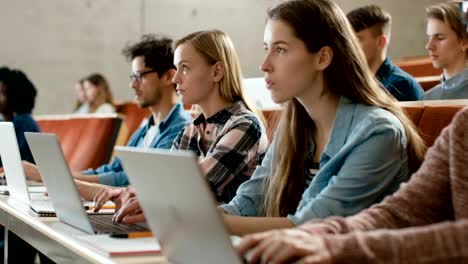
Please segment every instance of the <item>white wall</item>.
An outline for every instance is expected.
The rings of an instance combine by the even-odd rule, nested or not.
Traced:
[[[128,41],[135,41],[144,32],[162,33],[174,38],[178,38],[196,30],[218,28],[228,33],[233,40],[239,54],[244,74],[247,78],[261,76],[258,66],[263,58],[262,42],[266,10],[275,0],[87,0],[0,0],[0,64],[23,69],[36,85],[39,91],[35,114],[66,113],[72,110],[74,99],[73,84],[79,78],[91,72],[102,72],[109,80],[116,100],[131,100],[132,96],[128,86],[129,65],[121,54],[121,50]],[[353,0],[336,0],[345,12],[364,4],[375,3],[392,12],[394,23],[392,42],[390,53],[392,58],[424,54],[425,29],[424,6],[441,1],[429,0]]]

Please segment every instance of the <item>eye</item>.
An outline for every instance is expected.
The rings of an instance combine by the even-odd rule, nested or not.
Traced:
[[[264,45],[263,48],[265,52],[268,52],[269,50],[268,46],[266,45]]]
[[[183,65],[180,66],[180,68],[183,74],[186,74],[187,73],[189,69],[188,66],[183,64]]]
[[[284,53],[285,51],[286,50],[280,47],[277,47],[276,49],[276,53]]]

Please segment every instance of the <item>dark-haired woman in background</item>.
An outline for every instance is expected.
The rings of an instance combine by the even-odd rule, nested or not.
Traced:
[[[34,107],[37,91],[34,85],[22,71],[5,67],[0,67],[0,112],[3,116],[5,121],[12,122],[14,126],[20,152],[21,159],[29,162],[34,163],[34,160],[25,138],[24,132],[39,132],[39,127],[32,117],[31,113]],[[8,234],[8,263],[34,263],[35,257],[37,251],[30,245],[10,231]],[[4,263],[4,229],[2,226],[0,233],[0,262]],[[41,263],[53,263],[50,259],[40,254]]]

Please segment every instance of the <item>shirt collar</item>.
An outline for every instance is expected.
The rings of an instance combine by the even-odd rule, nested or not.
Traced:
[[[183,111],[184,111],[181,103],[179,102],[174,105],[168,115],[160,122],[159,126],[159,130],[162,131],[167,127],[168,127],[171,122],[175,119],[176,119],[180,112]],[[147,123],[147,131],[153,124],[154,126],[154,119],[153,114],[151,114]]]
[[[354,114],[356,106],[351,100],[347,98],[342,96],[339,101],[335,117],[330,135],[329,140],[323,152],[325,154],[331,157],[335,155],[342,148],[345,143],[349,128],[350,128]]]
[[[444,75],[443,73],[441,76],[441,85],[442,89],[451,89],[460,86],[464,81],[468,79],[468,68],[465,69],[459,73],[453,76],[449,79],[447,80]]]
[[[392,68],[392,64],[389,58],[387,56],[386,58],[379,68],[376,74],[376,78],[377,77],[379,81],[386,79],[391,72]]]
[[[224,124],[229,120],[231,116],[240,110],[246,108],[244,104],[241,100],[240,100],[225,108],[212,116],[206,119],[202,112],[198,117],[194,119],[193,123],[196,127],[197,126],[206,121],[206,123],[223,124]]]

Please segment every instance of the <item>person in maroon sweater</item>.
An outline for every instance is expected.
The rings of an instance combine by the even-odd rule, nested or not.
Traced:
[[[449,126],[443,130],[439,137],[427,153],[424,162],[408,183],[402,185],[400,190],[380,203],[351,217],[331,217],[324,220],[313,220],[293,229],[285,229],[253,234],[245,237],[237,247],[240,255],[248,256],[248,263],[287,263],[291,262],[307,264],[326,263],[468,263],[468,133],[468,107],[464,107],[454,118]],[[468,14],[463,7],[464,2],[459,2],[465,25],[468,33]]]

